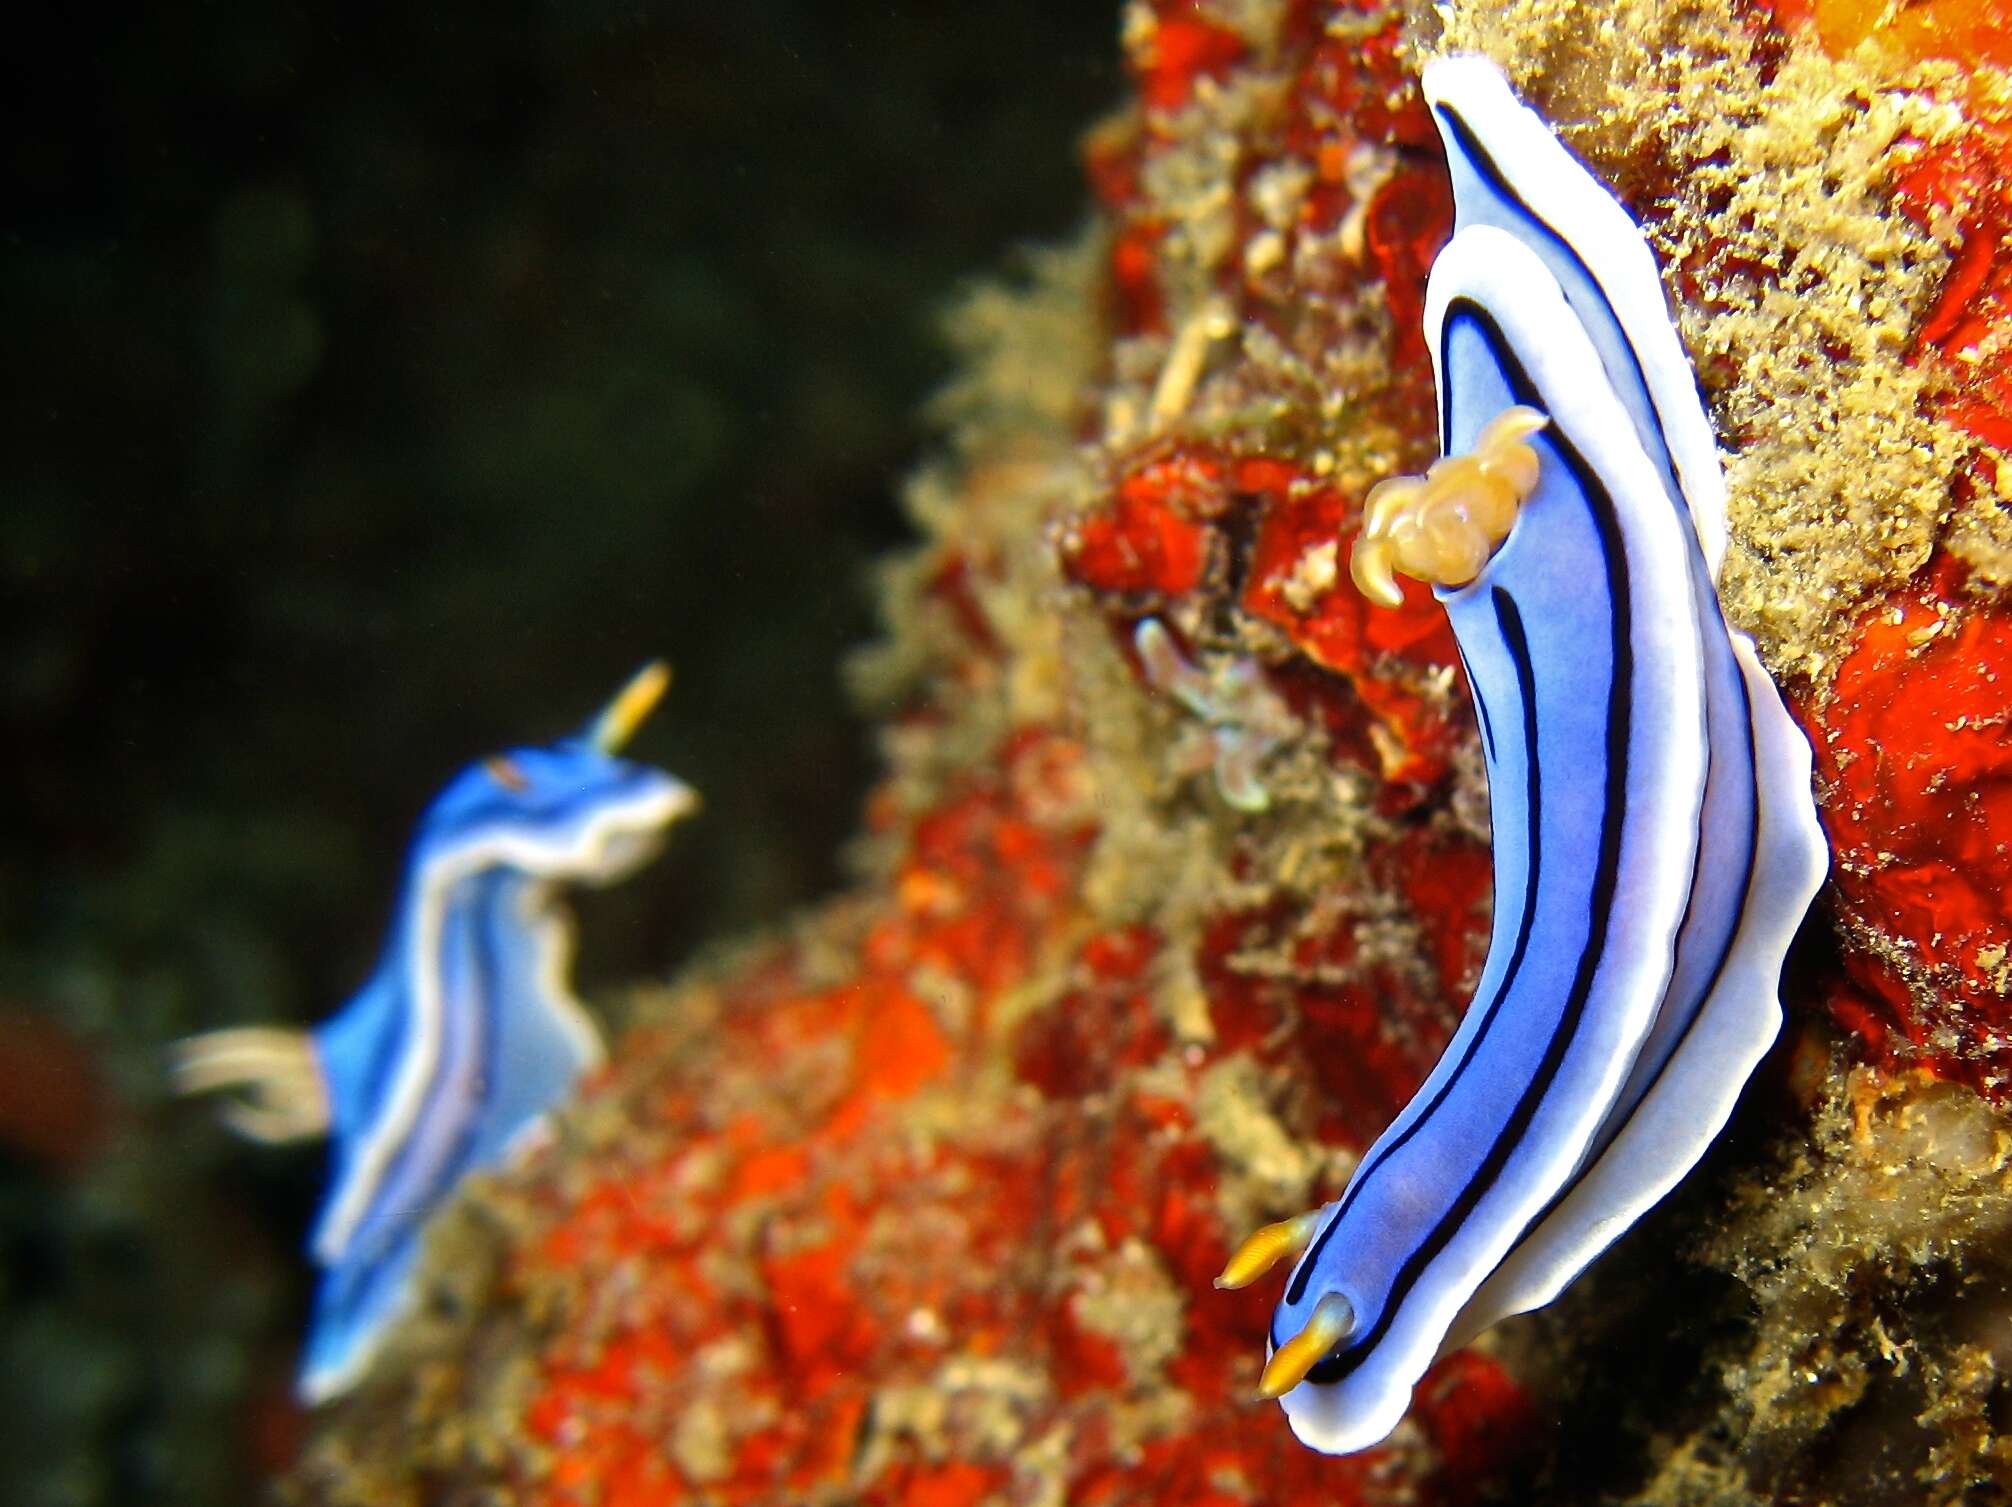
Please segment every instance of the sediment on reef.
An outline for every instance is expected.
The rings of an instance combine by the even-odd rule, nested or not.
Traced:
[[[483,1185],[436,1229],[424,1310],[358,1395],[327,1412],[289,1491],[298,1502],[978,1502],[1997,1501],[2003,1491],[2007,1174],[2008,794],[2000,663],[2012,663],[2003,446],[2012,445],[2008,35],[1978,5],[1477,3],[1398,7],[1208,0],[1124,9],[1134,97],[1087,139],[1091,227],[968,299],[949,321],[964,371],[938,401],[944,445],[907,489],[922,546],[886,569],[887,636],[849,668],[882,724],[887,776],[868,809],[850,892],[640,998],[611,1070],[536,1162]],[[1559,1303],[1440,1363],[1386,1448],[1336,1461],[1299,1447],[1274,1408],[1251,1401],[1271,1290],[1220,1295],[1208,1283],[1247,1227],[1329,1198],[1447,1041],[1482,959],[1490,896],[1486,789],[1450,637],[1428,596],[1371,611],[1343,568],[1366,488],[1430,460],[1430,371],[1417,330],[1425,272],[1449,228],[1448,188],[1414,80],[1423,57],[1486,51],[1641,220],[1657,249],[1728,460],[1732,537],[1724,595],[1811,731],[1838,872],[1790,967],[1786,1039],[1708,1164]],[[1134,631],[1151,617],[1171,647],[1142,659]]]

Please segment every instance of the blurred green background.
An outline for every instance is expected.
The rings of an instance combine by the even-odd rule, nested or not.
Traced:
[[[406,833],[425,800],[470,757],[570,728],[648,656],[672,658],[679,681],[635,751],[698,785],[708,806],[653,870],[584,904],[584,982],[665,974],[700,941],[775,919],[829,887],[871,769],[866,733],[842,702],[836,659],[874,629],[865,566],[905,537],[893,496],[926,437],[916,409],[946,370],[934,320],[964,280],[1004,265],[1014,243],[1066,234],[1083,214],[1075,138],[1115,94],[1115,5],[878,3],[277,5],[51,10],[10,40],[0,222],[5,337],[0,696],[11,808],[0,879],[0,1500],[13,1505],[252,1502],[299,1437],[287,1392],[308,1277],[297,1251],[321,1178],[321,1153],[240,1147],[200,1108],[162,1100],[161,1048],[192,1029],[325,1015],[356,985],[377,947]]]

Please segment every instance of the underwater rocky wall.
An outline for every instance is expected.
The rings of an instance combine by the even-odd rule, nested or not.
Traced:
[[[1086,142],[1093,225],[951,317],[964,371],[938,401],[943,447],[907,490],[923,546],[886,569],[887,636],[848,668],[882,723],[887,775],[868,807],[850,891],[641,995],[607,1072],[536,1161],[481,1186],[435,1227],[424,1310],[357,1394],[327,1409],[286,1493],[298,1503],[869,1503],[961,1507],[991,1503],[1994,1502],[2012,1486],[2000,1365],[2012,1365],[2012,1137],[2006,1133],[2012,800],[2002,668],[2012,669],[2012,384],[2003,357],[2012,335],[2012,23],[1987,3],[1317,5],[1306,0],[1169,0],[1124,11],[1133,98]],[[1210,1281],[1245,1230],[1329,1198],[1445,1045],[1481,964],[1490,902],[1487,796],[1463,682],[1442,614],[1419,588],[1397,613],[1371,611],[1342,569],[1368,486],[1431,460],[1431,372],[1418,331],[1425,270],[1450,229],[1446,175],[1415,82],[1423,59],[1484,51],[1640,219],[1658,252],[1727,457],[1732,538],[1723,593],[1812,736],[1836,872],[1790,963],[1785,1036],[1708,1163],[1551,1309],[1504,1325],[1434,1368],[1388,1444],[1346,1459],[1311,1453],[1254,1394],[1271,1286],[1219,1294]]]

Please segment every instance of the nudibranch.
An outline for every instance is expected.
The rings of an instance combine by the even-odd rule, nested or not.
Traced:
[[[651,664],[583,732],[548,746],[517,749],[469,767],[426,809],[410,851],[389,939],[371,976],[341,1011],[311,1033],[258,1028],[214,1032],[181,1044],[175,1071],[183,1090],[236,1089],[245,1096],[225,1109],[230,1124],[252,1138],[273,1141],[325,1134],[332,1139],[332,1180],[310,1241],[321,1271],[299,1378],[301,1396],[312,1403],[341,1392],[357,1378],[408,1302],[423,1226],[467,1174],[505,1163],[543,1130],[547,1115],[603,1057],[600,1035],[570,987],[571,930],[558,887],[613,882],[652,858],[669,826],[695,807],[694,792],[665,772],[619,758],[618,751],[663,694],[669,672]]]
[[[1298,1255],[1271,1326],[1262,1395],[1278,1398],[1302,1441],[1335,1454],[1375,1445],[1396,1426],[1429,1363],[1504,1317],[1544,1305],[1684,1176],[1723,1127],[1742,1087],[1778,1032],[1783,956],[1828,867],[1811,791],[1811,754],[1746,637],[1728,626],[1715,587],[1725,541],[1724,486],[1711,431],[1646,242],[1623,209],[1481,58],[1431,63],[1423,87],[1447,150],[1456,200],[1455,232],[1429,272],[1425,327],[1435,366],[1443,459],[1426,477],[1388,482],[1369,499],[1352,572],[1372,600],[1394,596],[1393,568],[1431,582],[1450,619],[1476,703],[1490,792],[1495,886],[1489,953],[1462,1025],[1414,1098],[1364,1155],[1339,1201],[1256,1232],[1230,1260],[1221,1284],[1243,1286],[1291,1253]]]

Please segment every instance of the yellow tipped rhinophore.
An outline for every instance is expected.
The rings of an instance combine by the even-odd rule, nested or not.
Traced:
[[[1393,573],[1398,571],[1434,585],[1460,586],[1473,580],[1505,537],[1538,479],[1539,459],[1528,439],[1550,422],[1540,411],[1520,404],[1502,411],[1482,430],[1471,453],[1441,458],[1423,477],[1401,475],[1376,484],[1365,499],[1363,528],[1351,554],[1351,574],[1358,588],[1377,605],[1394,608],[1403,601]]]
[[[1295,1258],[1307,1247],[1316,1231],[1321,1210],[1316,1210],[1261,1227],[1243,1241],[1214,1282],[1215,1288],[1234,1290],[1248,1286],[1284,1259]]]
[[[1348,1299],[1337,1293],[1329,1293],[1320,1299],[1306,1326],[1291,1340],[1274,1352],[1264,1369],[1259,1386],[1259,1396],[1265,1400],[1275,1400],[1301,1383],[1310,1370],[1350,1333],[1355,1323],[1354,1310]]]
[[[595,722],[588,735],[589,742],[603,752],[613,754],[625,745],[663,696],[671,681],[671,671],[664,661],[653,661],[636,674],[624,687]]]

